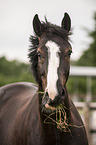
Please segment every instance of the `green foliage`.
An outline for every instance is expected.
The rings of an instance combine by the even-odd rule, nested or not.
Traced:
[[[69,77],[69,79],[67,83],[68,91],[71,95],[74,94],[72,95],[77,95],[78,94],[77,98],[78,97],[79,98],[81,94],[85,95],[86,93],[86,78],[84,77],[79,77],[71,76],[73,77]]]
[[[15,60],[13,61],[8,61],[5,57],[1,57],[0,60],[0,86],[2,86],[10,83],[21,82],[27,81],[28,82],[35,82],[34,77],[33,79],[32,73],[30,67],[30,65],[29,64],[21,63],[20,62]]]
[[[89,37],[91,37],[93,41],[92,42],[89,46],[89,47],[85,52],[84,50],[83,54],[77,62],[75,61],[71,62],[71,65],[84,66],[91,66],[96,67],[96,14],[95,12],[94,19],[94,30],[88,33]],[[85,96],[86,92],[86,77],[70,77],[67,84],[68,88],[68,92],[70,92],[71,94],[75,94],[74,93],[79,95],[82,94]],[[92,78],[92,95],[95,96],[96,96],[96,78]]]
[[[69,77],[67,84],[68,91],[71,96],[74,96],[74,94],[77,98],[78,99],[81,101],[84,101],[87,91],[86,89],[88,88],[86,88],[87,82],[86,77],[77,77],[73,76],[75,77],[71,76],[73,77]],[[92,96],[92,100],[96,101],[96,78],[93,77],[92,80],[91,90]]]
[[[86,51],[85,50],[83,54],[77,62],[76,65],[85,66],[96,66],[96,12],[94,16],[94,21],[95,25],[94,26],[94,30],[91,32],[89,32],[89,37],[91,37],[93,41],[92,42],[87,50]]]

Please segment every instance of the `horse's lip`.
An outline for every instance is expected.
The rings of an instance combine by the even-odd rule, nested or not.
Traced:
[[[45,105],[46,109],[55,110],[56,110],[56,108],[51,106],[47,104]]]
[[[46,105],[42,107],[41,112],[44,114],[50,114],[54,112],[55,110],[56,112],[56,108],[54,107],[52,107],[47,104]]]
[[[45,113],[50,114],[56,111],[56,109],[59,105],[63,103],[64,97],[65,96],[60,96],[62,97],[58,96],[56,101],[56,98],[55,100],[51,100],[47,95],[47,98],[43,97],[42,100],[43,98],[42,103],[42,108],[41,112],[47,114]],[[60,97],[60,98],[59,99],[59,97]]]

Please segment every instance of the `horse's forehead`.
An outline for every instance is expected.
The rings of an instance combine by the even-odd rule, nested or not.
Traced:
[[[47,41],[45,45],[46,46],[49,51],[50,49],[50,51],[55,53],[55,52],[59,51],[60,47],[57,43],[51,40],[49,41]]]
[[[50,40],[48,41],[47,41],[45,45],[47,49],[48,55],[48,61],[52,61],[50,62],[54,64],[53,67],[55,65],[58,60],[59,62],[60,57],[59,59],[60,46],[55,42],[51,40]]]

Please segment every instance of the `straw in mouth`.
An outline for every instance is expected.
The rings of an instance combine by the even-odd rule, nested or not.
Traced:
[[[53,112],[49,115],[44,114],[45,117],[46,115],[46,119],[44,121],[45,124],[51,124],[56,125],[56,127],[62,131],[66,132],[70,132],[70,129],[69,129],[67,116],[64,108],[62,104],[61,104],[55,108],[56,107],[52,107],[47,104],[46,103],[46,107],[49,109],[51,109],[55,111]],[[53,115],[55,115],[55,119],[53,119]]]
[[[85,126],[83,125],[79,125],[69,124],[68,121],[67,115],[65,109],[66,107],[62,104],[60,104],[60,105],[55,108],[55,107],[46,106],[50,108],[48,109],[52,109],[54,111],[48,115],[44,114],[44,115],[46,118],[44,121],[45,124],[51,124],[56,125],[57,128],[61,131],[66,132],[70,132],[71,135],[71,132],[70,127],[72,127],[81,128]],[[54,115],[55,117],[56,118],[53,117]]]

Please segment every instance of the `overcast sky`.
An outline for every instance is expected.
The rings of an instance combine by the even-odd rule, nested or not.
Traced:
[[[44,17],[46,14],[47,19],[52,23],[59,25],[61,25],[61,21],[65,12],[66,12],[70,15],[72,23],[72,28],[74,28],[72,38],[73,44],[72,42],[73,53],[71,58],[74,59],[78,59],[84,50],[88,48],[88,46],[92,40],[89,38],[86,31],[84,31],[83,27],[89,28],[91,30],[95,29],[94,28],[94,23],[93,19],[94,13],[96,10],[96,0],[46,0],[0,0],[0,56],[5,56],[10,60],[17,59],[21,61],[27,62],[29,61],[27,57],[28,53],[28,49],[30,44],[29,41],[29,36],[34,34],[33,33],[32,24],[32,20],[34,16],[36,13],[38,14],[40,19],[44,21]]]

